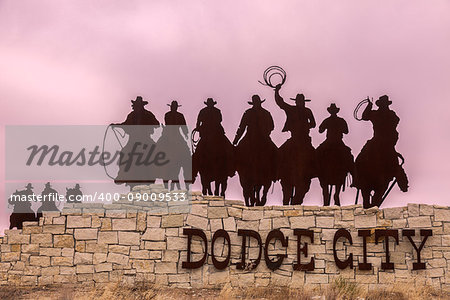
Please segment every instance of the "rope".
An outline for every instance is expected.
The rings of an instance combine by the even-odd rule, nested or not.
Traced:
[[[358,121],[360,121],[363,119],[358,117],[358,112],[365,103],[369,103],[370,101],[368,96],[367,98],[363,100],[360,102],[359,103],[355,109],[353,114],[354,118]]]
[[[194,153],[200,139],[200,138],[199,136],[196,140],[195,136],[197,132],[198,134],[198,130],[194,129],[191,134],[191,143],[192,141],[191,145],[192,153]]]
[[[259,83],[263,85],[268,86],[275,89],[275,85],[272,84],[271,78],[276,75],[280,76],[282,80],[280,84],[282,85],[285,83],[286,79],[286,72],[281,67],[277,66],[269,66],[264,72],[263,77],[264,83],[258,80]]]
[[[122,149],[124,148],[118,137],[117,133],[112,126],[113,125],[108,125],[108,126],[105,131],[103,139],[102,150],[101,158],[103,163],[104,171],[105,169],[105,174],[111,179],[115,180],[115,178],[110,175],[107,170],[105,161],[104,160],[104,156],[103,154],[105,149],[105,145],[108,129],[111,128],[114,133],[117,140]]]

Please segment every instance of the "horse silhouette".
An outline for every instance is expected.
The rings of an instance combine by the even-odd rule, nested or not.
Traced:
[[[327,109],[331,116],[323,121],[319,127],[320,134],[327,130],[326,140],[316,149],[319,171],[318,176],[322,190],[324,206],[330,206],[333,185],[335,187],[334,200],[335,205],[340,206],[340,190],[345,191],[345,181],[348,173],[353,173],[354,163],[354,159],[350,148],[345,145],[343,141],[343,134],[348,134],[348,125],[344,119],[336,116],[340,109],[333,103]]]
[[[279,93],[282,84],[278,84],[275,89],[275,102],[286,113],[286,121],[282,131],[287,131],[291,132],[291,137],[279,148],[277,156],[277,177],[281,182],[283,194],[283,204],[287,205],[291,204],[296,205],[302,204],[305,196],[309,190],[312,178],[317,177],[317,163],[315,150],[311,143],[311,139],[309,135],[310,129],[316,126],[315,120],[312,111],[304,105],[311,100],[306,100],[303,94],[299,94],[294,98],[290,99],[295,101],[295,105],[286,104]]]
[[[8,200],[8,204],[12,205],[14,206],[12,214],[10,216],[10,225],[9,230],[15,227],[18,229],[23,229],[23,222],[30,221],[38,221],[38,217],[37,219],[35,213],[31,208],[31,204],[30,199],[34,194],[33,190],[33,186],[29,182],[25,190],[18,191],[16,190],[13,194]]]
[[[200,174],[202,186],[202,193],[205,195],[212,195],[211,182],[215,182],[215,188],[214,195],[219,196],[224,196],[227,188],[227,183],[228,177],[234,176],[235,172],[234,151],[233,146],[226,136],[223,128],[221,124],[222,120],[222,115],[220,110],[214,106],[218,103],[209,97],[205,103],[206,106],[199,112],[195,132],[199,132],[200,136],[198,144],[192,157],[192,166],[193,164],[192,176],[193,182],[198,174]]]
[[[170,190],[175,188],[180,189],[179,174],[182,169],[185,183],[185,188],[188,189],[191,182],[192,169],[191,158],[191,153],[187,141],[189,137],[189,132],[186,123],[184,115],[177,111],[180,106],[176,100],[167,105],[170,106],[170,111],[166,113],[164,118],[166,126],[163,127],[163,131],[161,136],[157,143],[159,149],[163,149],[170,161],[164,168],[165,174],[161,174],[166,189],[169,189],[169,181],[171,181]]]
[[[264,206],[267,200],[267,194],[272,182],[276,180],[275,172],[276,170],[276,158],[277,148],[270,138],[270,134],[274,128],[274,123],[271,114],[260,105],[266,100],[261,100],[258,95],[254,95],[251,102],[247,102],[253,107],[245,111],[243,115],[233,143],[233,145],[237,145],[235,151],[236,167],[243,190],[243,194],[246,206]],[[245,131],[245,137],[241,138]],[[261,195],[261,188],[263,190]]]
[[[372,110],[373,104],[369,99],[363,100],[368,103],[362,115],[362,120],[372,122],[374,134],[372,139],[368,140],[355,160],[355,174],[352,186],[358,187],[358,195],[360,189],[363,199],[363,207],[368,208],[376,206],[380,207],[395,183],[397,183],[401,190],[405,193],[408,189],[408,178],[402,166],[404,160],[402,156],[396,151],[395,146],[398,140],[397,126],[400,120],[398,116],[389,107],[392,103],[387,95],[383,95],[375,102],[378,107],[378,110]],[[388,186],[392,180],[391,187]]]

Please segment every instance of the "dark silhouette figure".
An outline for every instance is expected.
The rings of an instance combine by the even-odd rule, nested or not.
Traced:
[[[44,189],[41,194],[41,206],[38,208],[37,213],[37,217],[38,221],[43,215],[42,212],[47,211],[59,211],[59,210],[54,202],[58,200],[58,192],[54,189],[51,186],[50,182],[47,182]]]
[[[173,190],[175,186],[180,190],[179,177],[180,171],[182,168],[186,189],[188,189],[191,182],[192,169],[191,158],[191,153],[188,144],[189,133],[185,118],[183,114],[177,111],[180,106],[176,100],[167,105],[170,106],[170,111],[165,114],[164,120],[166,125],[163,130],[161,138],[158,141],[158,148],[164,149],[166,156],[170,158],[170,166],[166,166],[164,170],[171,174],[163,175],[163,181],[166,188],[169,189],[169,180],[171,180],[171,185],[170,189]]]
[[[81,201],[83,194],[81,190],[80,189],[80,185],[77,183],[74,188],[66,188],[66,194],[65,198],[68,203],[80,203],[83,201]]]
[[[271,140],[270,135],[274,128],[274,123],[270,112],[264,109],[261,105],[265,100],[261,100],[258,95],[252,95],[252,102],[248,102],[252,107],[243,114],[240,124],[233,142],[237,146],[235,152],[236,166],[243,191],[244,200],[247,206],[261,206],[265,205],[267,198],[267,194],[272,182],[276,180],[276,159],[277,147]],[[260,198],[260,191],[263,187],[263,193]],[[245,136],[240,140],[244,133],[245,131]]]
[[[141,96],[137,96],[135,100],[131,100],[133,112],[129,113],[125,121],[119,124],[111,124],[111,126],[122,128],[129,137],[128,141],[121,151],[121,155],[119,163],[119,171],[117,176],[113,182],[120,184],[124,183],[132,188],[133,186],[141,184],[150,184],[155,182],[156,178],[160,178],[159,174],[157,174],[157,170],[162,169],[152,165],[147,165],[142,162],[138,162],[138,157],[131,154],[138,152],[143,153],[141,160],[145,160],[149,151],[156,148],[156,144],[150,136],[160,124],[153,113],[143,107],[149,103],[143,100]]]
[[[319,169],[319,179],[323,194],[324,206],[329,206],[333,186],[335,187],[334,200],[335,205],[340,206],[340,191],[345,189],[345,180],[348,173],[352,173],[354,161],[351,149],[344,144],[343,139],[343,135],[348,133],[348,126],[345,120],[337,115],[340,110],[333,102],[327,109],[330,114],[330,116],[323,121],[319,127],[319,132],[322,133],[326,130],[326,139],[316,150]]]
[[[401,190],[405,193],[408,189],[408,180],[405,172],[399,162],[399,158],[403,162],[403,157],[397,152],[395,148],[398,138],[397,126],[400,119],[388,106],[392,104],[387,95],[383,95],[375,102],[378,107],[378,110],[372,110],[373,103],[367,99],[368,104],[362,115],[362,120],[368,121],[372,122],[374,134],[372,139],[368,140],[355,161],[355,173],[353,185],[360,190],[363,198],[363,204],[364,208],[368,208],[376,206],[380,207],[382,203],[394,184],[397,183]],[[394,180],[390,187],[389,183]]]
[[[23,222],[30,221],[37,221],[35,213],[31,208],[31,200],[30,198],[34,195],[32,183],[28,183],[25,190],[17,191],[12,194],[14,195],[7,200],[9,204],[14,206],[13,212],[10,217],[10,225],[9,230],[15,227],[18,229],[23,229]]]
[[[305,106],[305,102],[309,102],[311,100],[306,100],[303,94],[297,94],[296,98],[290,98],[295,101],[295,105],[288,105],[279,94],[281,83],[275,87],[275,100],[277,104],[286,113],[286,122],[283,128],[282,132],[291,131],[291,136],[279,149],[277,157],[277,176],[281,181],[283,193],[283,204],[287,205],[291,204],[295,205],[302,204],[305,194],[309,191],[311,179],[317,176],[317,168],[315,154],[315,150],[311,143],[311,139],[309,135],[310,129],[316,126],[315,120],[312,111]]]
[[[192,158],[193,170],[193,181],[199,172],[202,184],[202,193],[205,195],[212,195],[210,183],[215,181],[215,190],[214,195],[225,196],[225,192],[227,187],[227,178],[235,175],[235,166],[233,154],[234,151],[233,146],[226,136],[223,128],[221,124],[222,120],[221,111],[214,106],[218,103],[209,97],[205,103],[206,107],[200,110],[197,120],[196,129],[200,135],[200,139]]]

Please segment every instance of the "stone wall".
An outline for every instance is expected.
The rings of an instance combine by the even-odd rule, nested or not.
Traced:
[[[121,280],[126,282],[147,281],[158,284],[182,287],[218,287],[229,282],[234,286],[281,286],[300,287],[306,285],[310,287],[327,285],[338,277],[357,282],[367,289],[383,287],[396,283],[427,284],[450,291],[450,207],[410,204],[406,207],[364,210],[360,205],[341,207],[292,206],[285,207],[277,206],[247,208],[239,201],[231,201],[216,197],[204,197],[194,193],[190,213],[170,213],[166,210],[133,210],[133,205],[124,201],[109,206],[98,204],[73,204],[59,213],[46,213],[39,223],[27,222],[22,230],[7,230],[1,240],[0,284],[14,284],[39,285],[80,282],[92,284]],[[237,233],[238,228],[258,231],[262,238],[263,246],[267,235],[272,229],[280,229],[289,240],[288,247],[282,247],[280,241],[268,245],[270,256],[274,258],[276,254],[287,254],[279,270],[272,271],[266,266],[264,255],[256,270],[238,270],[235,265],[241,261],[242,238]],[[369,238],[367,245],[368,262],[372,263],[373,269],[369,271],[358,270],[358,263],[363,260],[362,238],[358,236],[357,229],[369,229],[373,232],[377,229],[400,229],[398,246],[390,239],[390,260],[395,265],[394,270],[383,271],[380,264],[386,260],[384,241],[375,245],[373,233]],[[209,254],[206,262],[200,269],[188,270],[181,267],[187,256],[187,236],[183,234],[183,228],[200,228],[206,233]],[[231,241],[231,264],[223,270],[216,270],[211,261],[211,236],[219,229],[224,229],[229,233]],[[315,271],[294,271],[293,266],[297,261],[297,239],[293,232],[294,228],[314,230],[313,244],[303,236],[302,241],[308,242],[308,257],[302,256],[302,263],[315,258]],[[418,229],[432,229],[432,233],[421,252],[422,261],[426,263],[426,270],[412,270],[412,263],[416,261],[416,252],[401,230],[406,228],[416,229],[416,236],[412,238],[419,246],[421,239]],[[353,252],[353,269],[338,270],[333,255],[333,237],[338,228],[350,230],[354,245],[339,240],[336,247],[338,256],[342,260]],[[204,253],[203,245],[199,238],[192,241],[192,260],[198,260]],[[214,254],[222,261],[227,254],[225,241],[221,239],[216,242]],[[259,249],[255,239],[250,239],[247,262],[257,257]]]

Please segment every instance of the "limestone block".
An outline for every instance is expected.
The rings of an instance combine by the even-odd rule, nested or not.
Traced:
[[[92,264],[93,262],[93,254],[91,253],[85,253],[75,252],[74,260],[74,264],[76,265],[81,264]]]
[[[42,256],[61,256],[61,249],[59,248],[49,248],[41,247],[39,250],[39,255]]]
[[[208,219],[206,218],[201,217],[193,215],[188,215],[186,222],[186,225],[205,230],[207,229],[208,221]]]
[[[119,239],[119,244],[122,245],[140,245],[140,234],[137,232],[125,232],[119,231],[118,235]]]
[[[56,225],[50,224],[52,225],[44,225],[43,228],[43,233],[60,234],[64,234],[65,232],[65,225]]]
[[[115,253],[108,253],[107,262],[122,265],[127,265],[129,260],[129,257],[126,255]]]
[[[133,218],[129,219],[112,219],[112,230],[117,230],[122,231],[120,230],[127,231],[132,231],[136,230],[136,222],[137,222],[136,218]]]
[[[172,227],[180,227],[184,225],[183,215],[177,214],[169,214],[171,215],[166,215],[162,216],[162,218],[161,227],[165,228]]]
[[[217,206],[213,207],[209,206],[211,207],[208,207],[208,217],[209,219],[220,218],[227,218],[228,216],[228,211],[226,207]]]
[[[355,217],[355,227],[359,229],[360,228],[373,228],[377,226],[377,219],[376,215],[358,215],[356,216]]]
[[[82,229],[75,229],[74,233],[75,239],[80,240],[93,240],[97,239],[97,235],[98,229],[89,228],[84,229],[84,228]]]
[[[299,216],[297,217],[289,217],[290,227],[293,229],[306,229],[310,228],[315,227],[315,217],[313,216]],[[272,227],[276,228],[275,226]]]
[[[73,257],[51,257],[51,265],[54,266],[73,266]]]
[[[422,216],[418,217],[410,217],[408,218],[408,222],[409,228],[428,228],[432,226],[431,223],[431,218],[428,216]]]
[[[74,239],[72,235],[55,235],[54,238],[54,247],[63,248],[73,248],[74,246]]]
[[[67,228],[87,228],[91,227],[91,220],[92,220],[91,216],[69,216],[71,215],[67,216]]]
[[[142,236],[141,239],[144,240],[160,241],[164,241],[165,239],[165,229],[161,228],[148,228]]]
[[[33,266],[37,266],[46,267],[50,266],[50,257],[44,256],[30,256],[30,265]]]

